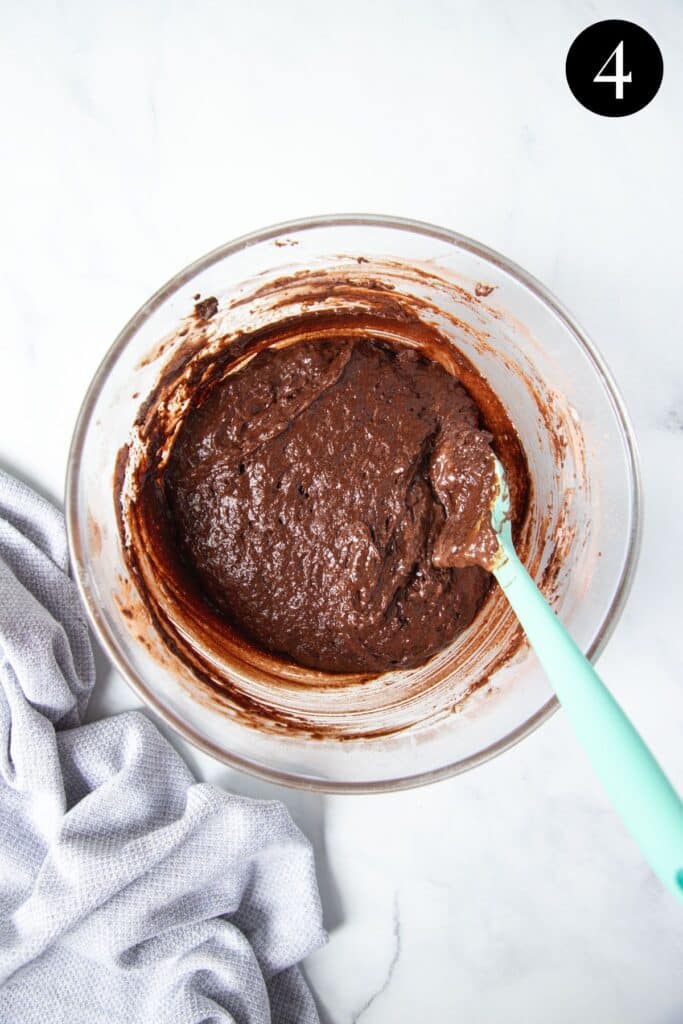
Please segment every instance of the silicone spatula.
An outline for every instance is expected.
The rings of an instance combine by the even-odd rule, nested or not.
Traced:
[[[499,542],[498,551],[490,568],[511,605],[615,808],[639,845],[650,865],[666,886],[683,898],[683,804],[652,754],[634,727],[548,604],[518,557],[512,539],[509,490],[501,463],[495,458],[496,492],[492,502],[492,525]]]

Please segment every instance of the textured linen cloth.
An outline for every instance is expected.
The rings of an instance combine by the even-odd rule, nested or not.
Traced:
[[[120,1024],[209,1024],[215,1022],[302,1024],[319,1020],[297,963],[325,940],[311,848],[280,803],[247,800],[195,781],[173,749],[144,715],[133,711],[90,724],[81,724],[94,679],[94,664],[84,615],[68,569],[63,516],[29,489],[0,471],[0,1021],[4,1024]]]

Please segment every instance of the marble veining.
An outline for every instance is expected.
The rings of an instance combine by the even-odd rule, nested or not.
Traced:
[[[393,903],[393,919],[392,923],[393,945],[390,958],[385,975],[380,986],[372,993],[359,1009],[353,1014],[352,1019],[353,1024],[357,1024],[378,999],[386,992],[391,982],[401,954],[401,924],[399,896],[395,891]]]

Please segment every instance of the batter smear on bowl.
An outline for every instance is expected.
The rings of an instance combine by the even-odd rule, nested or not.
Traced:
[[[376,672],[422,664],[469,626],[491,587],[491,575],[474,562],[486,560],[486,552],[468,551],[462,535],[456,538],[466,557],[454,560],[454,517],[460,507],[473,522],[490,507],[490,440],[477,405],[463,385],[437,362],[406,346],[396,346],[374,338],[339,337],[262,350],[240,369],[205,388],[184,417],[162,479],[172,528],[184,561],[208,601],[254,645],[299,664],[331,673]]]

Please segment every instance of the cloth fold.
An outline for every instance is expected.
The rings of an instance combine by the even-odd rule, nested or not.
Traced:
[[[42,1024],[46,1019],[71,1024],[210,1024],[232,1020],[236,1024],[314,1024],[319,1018],[297,963],[325,941],[311,847],[280,803],[248,800],[195,781],[178,755],[144,714],[133,711],[89,724],[81,723],[96,677],[86,621],[69,569],[63,516],[27,487],[0,471],[0,1020],[5,1024]]]

